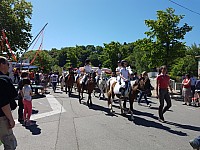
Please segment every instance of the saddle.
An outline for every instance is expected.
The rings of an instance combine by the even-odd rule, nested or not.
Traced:
[[[120,94],[120,95],[124,94],[124,97],[128,97],[128,95],[130,91],[130,85],[129,83],[126,89],[125,86],[126,85],[119,83],[121,82],[117,82],[113,90],[114,94]]]

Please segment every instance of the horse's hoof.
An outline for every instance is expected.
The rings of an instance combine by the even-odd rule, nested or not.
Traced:
[[[116,112],[111,109],[109,110],[110,114],[116,114],[114,113]]]
[[[121,114],[124,115],[123,109],[122,111],[121,109]]]

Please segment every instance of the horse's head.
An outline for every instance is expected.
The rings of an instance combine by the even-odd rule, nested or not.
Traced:
[[[107,79],[105,71],[102,71],[100,77],[100,79],[105,81]]]
[[[138,88],[140,89],[144,89],[145,85],[146,82],[143,80],[139,80],[138,83]]]

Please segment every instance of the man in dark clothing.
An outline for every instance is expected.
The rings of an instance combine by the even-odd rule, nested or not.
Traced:
[[[17,98],[17,93],[14,86],[13,85],[10,78],[6,75],[8,71],[9,67],[9,63],[5,57],[0,56],[0,141],[2,141],[5,150],[12,150],[16,149],[17,143],[17,141],[13,133],[12,129],[15,125],[15,122],[13,118],[11,110],[14,110],[16,107],[16,103],[14,99],[16,96]]]
[[[35,75],[35,85],[40,85],[40,81],[39,72],[38,70]],[[35,90],[35,94],[39,94],[38,91],[37,87]]]

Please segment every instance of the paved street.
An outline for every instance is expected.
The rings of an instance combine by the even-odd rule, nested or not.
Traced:
[[[189,106],[183,106],[180,101],[171,100],[173,105],[170,111],[166,112],[165,117],[166,123],[161,123],[157,120],[158,100],[154,98],[150,99],[153,108],[149,108],[144,104],[140,107],[135,101],[134,106],[134,121],[129,121],[129,115],[125,116],[121,116],[117,101],[114,105],[115,115],[109,115],[107,107],[107,101],[92,97],[94,106],[89,109],[86,105],[87,94],[80,105],[76,93],[72,93],[74,97],[70,98],[58,88],[57,92],[53,94],[52,89],[49,89],[50,93],[43,98],[33,99],[33,114],[31,119],[35,121],[36,125],[29,127],[25,127],[18,123],[15,125],[14,132],[18,141],[18,145],[17,150],[122,150],[188,150],[192,149],[189,144],[188,141],[200,134],[200,122],[199,120],[200,108]],[[13,113],[17,123],[17,109]],[[1,145],[0,149],[3,149]]]

